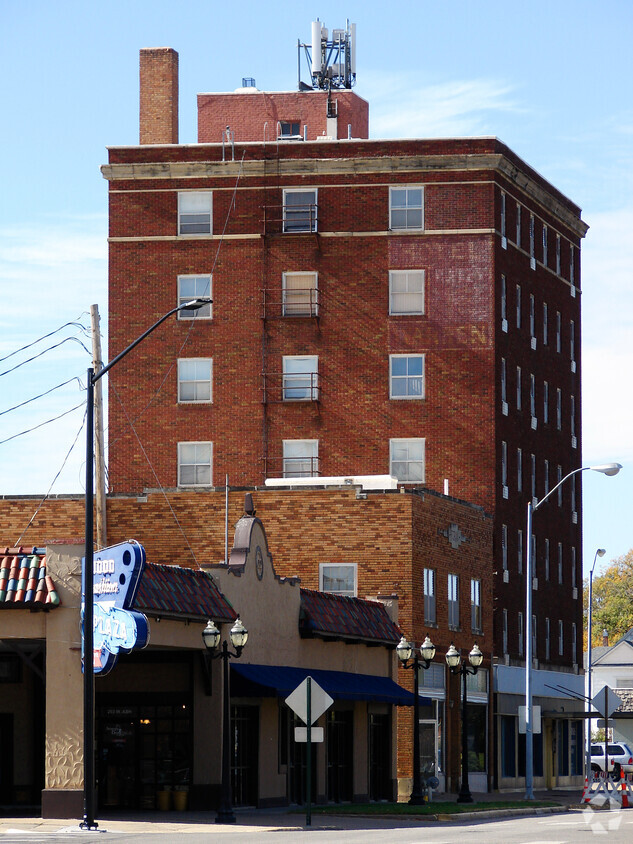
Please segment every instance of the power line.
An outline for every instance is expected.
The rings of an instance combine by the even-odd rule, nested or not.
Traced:
[[[80,389],[84,389],[81,380],[76,376],[40,394],[22,402],[19,404],[2,411],[0,411],[0,416],[4,415],[10,412],[18,409],[49,394],[58,389],[65,386],[75,380],[78,382]]]
[[[68,322],[51,332],[27,344],[3,357],[0,358],[0,363],[19,353],[31,347],[53,335],[60,332],[60,331],[69,326],[73,326],[78,327],[83,330],[87,337],[89,334],[89,329],[80,322]]]
[[[43,350],[43,351],[5,371],[0,373],[0,377],[8,374],[28,363],[59,347],[65,343],[72,340],[78,343],[90,356],[91,354],[87,348],[77,337],[68,337],[56,344]]]
[[[26,434],[30,433],[71,413],[81,407],[86,403],[82,401],[81,403],[57,416],[39,424],[31,428],[14,435],[6,439],[0,441],[0,445],[4,444]]]

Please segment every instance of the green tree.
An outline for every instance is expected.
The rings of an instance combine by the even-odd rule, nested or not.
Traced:
[[[608,632],[610,645],[614,644],[629,630],[633,627],[633,548],[624,555],[612,561],[598,577],[594,575],[593,582],[592,646],[602,645],[602,635],[605,628]],[[588,577],[584,582],[584,602],[585,632],[587,628],[588,599],[589,582]]]

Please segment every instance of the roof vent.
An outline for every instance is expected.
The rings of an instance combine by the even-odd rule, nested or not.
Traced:
[[[256,87],[256,83],[254,78],[250,77],[243,77],[242,80],[242,87],[245,88],[252,88]]]

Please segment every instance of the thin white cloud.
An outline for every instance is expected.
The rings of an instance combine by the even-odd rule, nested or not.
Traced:
[[[372,137],[453,137],[466,135],[495,134],[489,130],[493,124],[488,115],[494,112],[516,112],[520,110],[511,97],[513,88],[504,83],[491,79],[457,80],[443,83],[420,86],[413,75],[376,75],[369,73],[364,81],[371,94],[370,128]]]

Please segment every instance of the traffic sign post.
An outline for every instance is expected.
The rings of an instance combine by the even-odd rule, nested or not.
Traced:
[[[606,685],[592,698],[592,704],[599,713],[602,714],[607,721],[607,726],[605,726],[605,765],[604,770],[608,773],[608,748],[609,742],[608,733],[609,729],[608,722],[609,716],[622,705],[623,701],[611,688]]]
[[[305,680],[285,699],[286,703],[306,725],[306,793],[307,797],[306,804],[306,826],[311,826],[311,813],[312,767],[311,763],[312,749],[312,725],[335,701],[308,675]],[[321,730],[321,737],[315,740],[319,741],[323,740]]]

